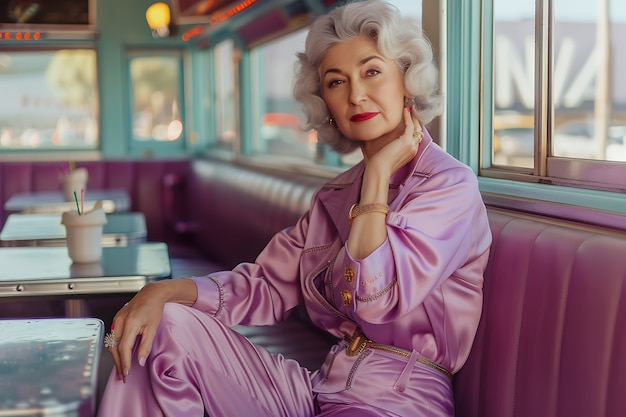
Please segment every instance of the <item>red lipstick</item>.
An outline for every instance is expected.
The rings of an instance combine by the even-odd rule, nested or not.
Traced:
[[[355,122],[362,122],[370,119],[378,115],[378,112],[365,112],[367,113],[362,113],[354,115],[350,118],[350,121]]]

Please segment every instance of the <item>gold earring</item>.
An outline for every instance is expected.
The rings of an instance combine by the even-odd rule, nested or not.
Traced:
[[[333,128],[337,129],[337,125],[336,122],[332,116],[329,116],[328,122],[329,126],[333,127]]]
[[[415,97],[411,97],[413,98],[405,98],[404,105],[404,107],[413,107],[415,104]]]

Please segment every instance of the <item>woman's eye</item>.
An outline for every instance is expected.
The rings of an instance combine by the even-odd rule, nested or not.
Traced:
[[[370,76],[376,75],[380,73],[381,72],[377,69],[368,69],[366,72],[367,75]]]
[[[328,88],[332,88],[340,84],[341,84],[341,80],[332,80],[328,82],[327,85]]]

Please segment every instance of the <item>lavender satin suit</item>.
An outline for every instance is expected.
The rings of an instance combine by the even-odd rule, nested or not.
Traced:
[[[454,373],[461,368],[469,354],[481,313],[483,273],[486,266],[491,238],[486,212],[473,171],[440,149],[427,132],[415,158],[391,177],[389,193],[386,241],[365,259],[353,260],[345,245],[349,232],[348,212],[360,194],[364,165],[358,164],[318,190],[307,213],[294,226],[277,233],[254,262],[241,264],[233,270],[192,278],[198,286],[198,298],[193,308],[167,303],[147,364],[141,368],[135,358],[126,383],[118,381],[113,370],[99,409],[99,417],[142,416],[202,416],[223,417],[393,416],[448,417],[455,415],[451,379],[442,372],[416,361],[421,355]],[[405,349],[410,358],[379,349],[368,349],[349,357],[343,340],[331,348],[320,370],[306,370],[294,361],[265,351],[229,328],[234,325],[271,325],[284,319],[302,302],[315,324],[340,339],[350,338],[358,329],[375,342]]]

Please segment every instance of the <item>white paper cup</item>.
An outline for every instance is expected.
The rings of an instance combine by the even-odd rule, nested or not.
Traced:
[[[81,194],[81,190],[86,190],[86,186],[88,181],[88,172],[86,168],[82,167],[81,168],[77,168],[68,173],[63,173],[60,175],[60,179],[62,186],[63,191],[66,201],[75,201],[74,191],[76,195],[80,200]]]
[[[102,241],[103,225],[106,224],[106,213],[101,209],[96,209],[81,215],[76,211],[69,211],[62,214],[62,223],[66,229],[66,238],[68,253],[73,262],[78,263],[85,263],[96,262],[101,258],[102,250]]]
[[[74,262],[70,267],[70,275],[73,277],[100,277],[103,275],[104,269],[101,263],[99,262],[80,263]]]

